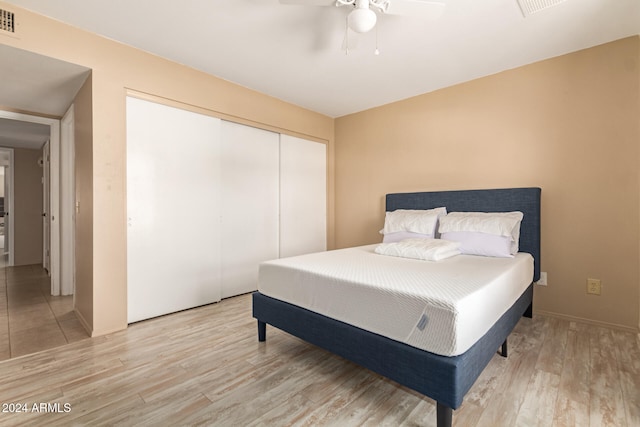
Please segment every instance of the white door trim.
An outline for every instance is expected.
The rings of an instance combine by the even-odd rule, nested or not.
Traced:
[[[68,295],[75,294],[75,202],[75,170],[74,107],[72,104],[61,120],[60,135],[60,235],[60,295]]]
[[[44,124],[50,126],[50,158],[51,164],[50,191],[50,203],[51,205],[49,210],[51,222],[51,247],[50,260],[51,290],[52,295],[60,295],[60,238],[59,215],[60,181],[60,120],[55,119],[8,111],[0,110],[0,118],[10,119],[34,123]],[[15,245],[10,246],[9,264],[13,266],[13,249]],[[13,230],[10,230],[10,239],[13,239]]]

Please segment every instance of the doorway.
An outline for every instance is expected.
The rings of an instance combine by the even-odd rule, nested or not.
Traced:
[[[43,154],[43,164],[47,160],[48,173],[49,178],[47,186],[49,189],[48,206],[43,209],[43,216],[49,229],[47,238],[43,238],[43,250],[42,264],[47,270],[51,279],[51,295],[72,295],[74,288],[73,260],[75,260],[74,245],[70,240],[74,238],[75,218],[75,202],[74,198],[75,192],[73,180],[68,178],[73,176],[73,106],[63,119],[65,125],[62,133],[60,120],[37,116],[0,110],[0,118],[5,127],[21,123],[22,129],[42,135],[42,129],[49,130],[43,137],[43,141],[36,141],[34,146],[30,147],[24,143],[15,143],[13,148],[32,148],[41,149],[48,139],[48,154]],[[15,234],[11,228],[15,224],[11,220],[11,209],[9,213],[8,243],[10,248],[15,240]],[[15,252],[10,249],[8,262],[9,267],[15,265]],[[64,159],[64,175],[65,179],[61,187],[61,159]],[[61,259],[66,260],[65,269],[61,270]],[[61,244],[61,234],[65,235],[65,245]],[[48,257],[45,257],[48,245]],[[61,144],[61,134],[64,140]],[[45,200],[42,205],[48,205]],[[63,281],[66,286],[60,286]],[[64,272],[65,276],[60,275]]]
[[[0,91],[0,105],[8,111],[0,111],[0,122],[5,120],[28,125],[44,125],[46,132],[45,138],[51,139],[52,204],[50,213],[53,224],[51,232],[51,280],[40,265],[35,266],[40,272],[26,270],[18,266],[8,267],[5,271],[6,283],[22,284],[30,280],[38,280],[44,288],[38,290],[49,304],[38,304],[41,308],[49,305],[56,316],[61,313],[69,318],[57,318],[56,325],[63,329],[68,343],[73,336],[86,337],[86,333],[72,311],[67,312],[62,307],[61,300],[74,300],[71,307],[75,307],[75,291],[74,287],[75,269],[75,187],[64,182],[73,182],[75,171],[73,155],[65,157],[66,148],[73,145],[73,140],[65,147],[65,135],[74,135],[73,116],[65,114],[91,74],[91,70],[86,67],[10,46],[0,44],[0,54],[7,65],[0,68],[0,78],[7,90]],[[21,325],[25,327],[27,322],[17,318],[16,324],[8,329],[16,333],[10,341],[15,344],[23,343],[27,338],[29,342],[45,344],[51,337],[60,336],[44,327],[40,330],[19,330]],[[17,292],[8,285],[4,290],[0,288],[0,301],[3,294],[7,299],[9,292]],[[12,349],[12,356],[31,351],[23,346],[22,350]],[[66,327],[73,324],[78,327],[77,334]],[[50,295],[64,293],[74,293],[67,297]],[[8,320],[10,326],[11,318],[0,314],[0,319]],[[0,359],[3,358],[2,340],[0,339]],[[7,141],[0,134],[1,146]],[[32,324],[35,316],[26,316]],[[13,307],[27,307],[17,302]],[[2,322],[0,322],[0,338],[2,337]],[[29,349],[38,352],[42,347]],[[44,249],[40,247],[39,252],[41,257]],[[43,139],[40,145],[35,149],[41,150]],[[63,197],[71,202],[65,204]]]

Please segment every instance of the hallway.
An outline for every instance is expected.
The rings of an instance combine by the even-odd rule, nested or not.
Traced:
[[[42,266],[34,265],[6,267],[6,255],[0,258],[0,361],[56,347],[84,339],[89,337],[73,311],[73,296],[54,297],[50,295],[50,280]]]

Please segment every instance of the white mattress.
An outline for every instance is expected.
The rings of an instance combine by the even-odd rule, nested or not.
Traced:
[[[437,262],[433,262],[379,255],[374,252],[376,244],[281,259],[262,263],[259,269],[258,290],[263,294],[436,354],[451,356],[462,354],[484,335],[520,296],[533,280],[533,256],[520,252],[513,258],[496,258],[466,255],[460,255]]]

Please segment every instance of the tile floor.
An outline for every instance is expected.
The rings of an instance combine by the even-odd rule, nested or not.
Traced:
[[[50,295],[50,280],[42,266],[34,265],[6,267],[6,256],[0,256],[0,360],[4,360],[49,349],[89,337],[77,318],[73,310],[73,296],[62,296],[55,297]]]

